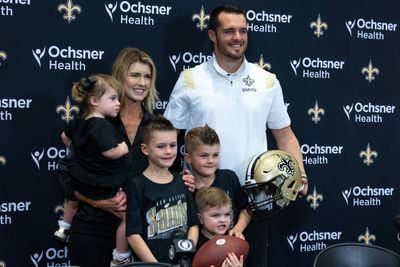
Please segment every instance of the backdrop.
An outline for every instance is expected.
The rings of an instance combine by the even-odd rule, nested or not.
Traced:
[[[374,1],[370,0],[244,1],[235,2],[245,9],[248,21],[249,41],[247,59],[276,74],[281,83],[294,130],[300,142],[310,183],[307,197],[300,199],[272,218],[269,228],[259,231],[269,231],[269,244],[270,266],[278,267],[297,266],[311,266],[315,255],[326,246],[341,242],[360,242],[379,245],[400,253],[400,248],[391,219],[400,212],[399,205],[399,117],[400,93],[397,85],[400,59],[399,46],[400,1],[394,0]],[[62,191],[58,181],[57,166],[59,159],[65,156],[66,150],[60,139],[61,129],[77,116],[76,104],[69,100],[72,82],[92,73],[109,73],[113,61],[120,49],[127,46],[138,47],[146,51],[154,58],[158,71],[157,87],[162,97],[155,107],[159,112],[163,112],[176,79],[182,70],[203,62],[211,56],[212,48],[207,36],[208,15],[221,1],[178,0],[128,1],[112,0],[90,1],[74,0],[0,0],[0,200],[0,267],[69,266],[67,248],[54,240],[52,236],[57,227],[57,220],[62,214]]]

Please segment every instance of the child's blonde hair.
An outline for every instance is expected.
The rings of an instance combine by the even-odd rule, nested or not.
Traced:
[[[113,88],[116,92],[121,102],[123,97],[123,92],[121,84],[114,78],[112,76],[104,74],[94,74],[90,76],[82,78],[81,80],[74,83],[71,91],[73,100],[80,104],[80,105],[83,110],[82,116],[84,117],[90,113],[91,109],[90,101],[90,97],[95,97],[99,98],[104,95],[108,88]]]
[[[191,153],[200,145],[219,145],[220,141],[218,135],[215,130],[210,127],[206,124],[205,126],[193,128],[187,132],[185,139],[185,152],[190,153]]]
[[[195,197],[195,201],[198,212],[200,213],[204,211],[209,208],[226,206],[229,205],[232,209],[232,204],[231,199],[227,194],[226,192],[219,188],[213,187],[204,187],[199,189],[196,193]]]

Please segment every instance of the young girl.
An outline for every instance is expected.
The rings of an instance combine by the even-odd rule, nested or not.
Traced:
[[[82,78],[79,82],[74,83],[72,90],[72,96],[75,101],[81,104],[82,116],[71,124],[61,135],[63,143],[67,146],[71,145],[75,155],[69,159],[67,165],[71,178],[71,184],[74,190],[87,197],[96,200],[111,198],[118,194],[127,176],[127,160],[128,148],[122,136],[108,119],[117,117],[120,107],[120,99],[122,95],[122,89],[119,83],[112,76],[101,74],[96,74],[89,77]],[[113,259],[110,266],[116,266],[131,262],[132,258],[125,234],[125,212],[116,212],[115,215],[121,219],[116,236],[116,248],[113,252]],[[67,242],[69,229],[74,215],[78,207],[79,203],[71,198],[66,202],[63,220],[59,222],[60,229],[54,234],[57,239]]]

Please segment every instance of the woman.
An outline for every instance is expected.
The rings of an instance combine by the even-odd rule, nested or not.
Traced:
[[[129,177],[133,177],[143,172],[147,166],[147,159],[140,150],[141,138],[140,130],[143,124],[149,117],[152,113],[153,105],[158,98],[158,94],[155,87],[156,75],[156,69],[153,61],[148,54],[136,48],[123,48],[113,63],[112,74],[123,85],[125,97],[120,109],[120,113],[115,122],[116,127],[123,133],[126,142],[129,148]],[[119,220],[112,213],[125,210],[126,206],[126,194],[121,190],[116,196],[110,199],[95,201],[87,198],[77,192],[75,194],[82,204],[72,224],[69,245],[69,257],[72,265],[79,265],[85,267],[108,267],[112,258],[112,251],[115,245],[115,230]],[[194,181],[193,177],[189,175],[185,175],[184,179],[188,187],[194,189]]]

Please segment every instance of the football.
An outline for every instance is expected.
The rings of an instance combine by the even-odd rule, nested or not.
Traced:
[[[212,265],[216,267],[220,267],[230,251],[234,253],[239,259],[242,254],[245,260],[249,250],[249,246],[248,242],[244,240],[237,237],[225,235],[224,236],[218,235],[204,243],[197,252],[193,258],[192,267],[209,267]]]

